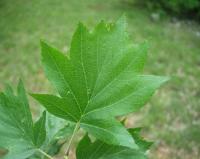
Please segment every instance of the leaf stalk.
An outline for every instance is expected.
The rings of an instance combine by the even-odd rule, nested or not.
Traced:
[[[69,155],[69,151],[73,140],[77,132],[80,127],[80,121],[76,123],[73,133],[70,139],[67,147],[66,150],[65,154],[68,156]]]
[[[38,151],[49,159],[55,159],[53,157],[47,154],[47,153],[40,149],[38,149]]]

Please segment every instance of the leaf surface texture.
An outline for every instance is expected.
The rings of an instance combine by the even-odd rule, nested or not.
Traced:
[[[80,127],[82,128],[104,142],[137,149],[138,147],[134,140],[130,134],[121,123],[114,119],[117,116],[125,115],[138,110],[147,102],[158,87],[168,79],[163,77],[148,75],[142,75],[141,73],[143,69],[146,57],[147,49],[147,44],[132,45],[126,31],[126,21],[124,16],[115,23],[107,24],[103,21],[98,24],[92,32],[91,32],[80,22],[73,36],[69,53],[69,56],[65,56],[62,52],[42,41],[41,43],[42,51],[42,61],[46,76],[59,93],[59,96],[44,94],[32,94],[32,96],[42,104],[48,111],[56,116],[75,123],[80,123]]]

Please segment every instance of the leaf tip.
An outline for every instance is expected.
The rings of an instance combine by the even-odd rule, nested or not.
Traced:
[[[40,45],[42,50],[43,50],[44,47],[48,46],[47,42],[45,40],[41,39],[40,40]],[[44,51],[42,51],[42,52],[43,52]]]
[[[120,18],[116,21],[116,25],[119,26],[120,26],[125,29],[127,28],[127,20],[126,15],[124,12],[121,17],[118,17]]]
[[[22,91],[24,92],[25,91],[24,84],[21,78],[20,77],[17,88],[19,94],[21,90]]]
[[[46,116],[46,111],[43,111],[43,116]]]
[[[167,76],[163,76],[162,78],[161,76],[161,82],[164,83],[168,82],[171,78]]]
[[[86,26],[81,22],[78,23],[77,31],[75,32],[81,32],[86,31],[84,32],[89,32]]]
[[[31,97],[37,100],[37,94],[33,93],[28,93]]]

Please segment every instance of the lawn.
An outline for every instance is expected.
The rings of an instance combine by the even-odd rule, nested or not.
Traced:
[[[82,21],[91,29],[102,19],[109,21],[115,20],[124,13],[126,13],[129,26],[128,30],[134,43],[139,43],[144,41],[148,41],[150,45],[149,56],[145,69],[145,74],[152,74],[170,76],[172,80],[155,94],[151,101],[138,113],[133,114],[129,116],[128,125],[145,127],[143,132],[145,137],[155,141],[155,143],[150,152],[150,158],[155,159],[197,159],[200,155],[200,72],[200,26],[193,22],[189,22],[177,20],[172,20],[168,17],[162,17],[157,20],[151,18],[152,13],[143,8],[132,5],[122,0],[61,0],[36,0],[32,1],[22,0],[0,0],[0,89],[3,90],[3,85],[8,82],[15,86],[20,76],[25,83],[27,88],[30,92],[42,92],[53,91],[43,73],[40,61],[40,39],[44,39],[54,46],[66,53],[69,47],[72,34],[76,27],[78,22]],[[37,104],[30,98],[32,105],[32,110],[35,117],[39,111]]]

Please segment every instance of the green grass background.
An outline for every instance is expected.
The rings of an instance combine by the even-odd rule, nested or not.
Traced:
[[[149,56],[145,69],[145,73],[150,74],[171,76],[171,81],[156,93],[148,104],[138,113],[132,114],[127,122],[128,125],[144,127],[144,136],[156,142],[149,153],[151,159],[198,159],[200,155],[200,58],[200,26],[192,22],[188,22],[177,20],[173,21],[167,16],[158,20],[152,20],[151,13],[144,8],[133,5],[123,0],[24,0],[0,0],[0,90],[3,90],[4,83],[9,82],[16,86],[17,80],[21,77],[25,83],[28,90],[32,92],[41,92],[54,91],[44,76],[40,61],[40,39],[44,39],[64,52],[68,50],[70,43],[71,37],[79,21],[83,22],[91,29],[102,19],[109,21],[114,21],[124,13],[126,13],[129,26],[128,29],[133,42],[136,43],[146,40],[150,43]],[[30,97],[33,114],[37,114],[39,106]]]

